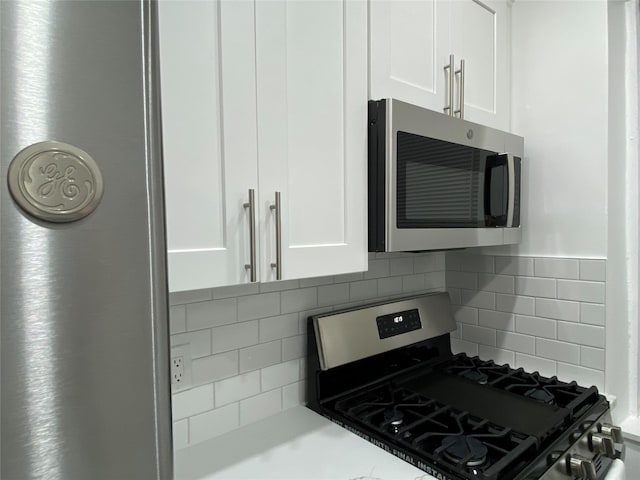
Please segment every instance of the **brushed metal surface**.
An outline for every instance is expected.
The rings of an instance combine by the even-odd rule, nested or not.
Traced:
[[[53,222],[71,222],[85,217],[93,212],[101,200],[104,188],[102,175],[98,166],[90,155],[75,146],[60,142],[49,140],[31,145],[19,152],[10,163],[8,174],[8,187],[13,198],[20,207],[31,215],[41,220]]]
[[[502,228],[483,228],[407,229],[397,228],[396,204],[397,192],[397,157],[396,138],[399,131],[499,153],[508,153],[523,158],[524,139],[516,135],[406,103],[395,99],[387,99],[386,118],[386,176],[387,180],[385,206],[386,235],[385,244],[386,252],[432,250],[518,243],[520,236],[520,229]],[[506,230],[518,230],[512,234]]]
[[[159,131],[155,4],[148,1],[112,2],[59,1],[55,2],[0,2],[0,101],[2,108],[0,147],[1,175],[5,179],[10,160],[30,144],[53,138],[90,152],[103,174],[106,188],[101,204],[90,216],[70,224],[44,224],[20,211],[4,186],[0,191],[1,301],[1,434],[0,478],[5,479],[117,480],[126,479],[169,479],[173,477],[168,370],[168,334],[161,154]]]
[[[449,293],[445,292],[417,296],[337,313],[317,316],[313,318],[321,369],[325,370],[441,335],[456,330],[456,324],[451,312]],[[376,320],[379,316],[418,309],[423,328],[380,340]]]

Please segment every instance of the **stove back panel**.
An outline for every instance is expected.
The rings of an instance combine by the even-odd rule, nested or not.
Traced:
[[[478,384],[463,378],[434,372],[430,374],[409,380],[403,385],[409,389],[419,392],[428,397],[486,419],[501,426],[511,428],[519,432],[536,437],[541,441],[570,418],[570,413],[568,409],[546,404],[509,392]]]

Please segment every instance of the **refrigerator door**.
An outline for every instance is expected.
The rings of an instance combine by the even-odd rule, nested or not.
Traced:
[[[2,109],[0,145],[1,349],[1,479],[121,480],[168,479],[173,477],[172,460],[166,267],[158,90],[155,4],[148,1],[103,1],[0,2],[0,102]],[[39,145],[14,169],[13,188],[23,189],[28,200],[48,204],[30,211],[25,203],[21,208],[9,192],[9,165],[19,152],[35,144],[52,141],[61,143]],[[73,206],[78,191],[97,189],[99,176],[102,182],[101,198],[93,199],[90,208],[59,219],[57,210]],[[82,154],[92,157],[96,165],[84,169]],[[61,144],[62,154],[46,149]],[[60,206],[50,198],[60,197]]]

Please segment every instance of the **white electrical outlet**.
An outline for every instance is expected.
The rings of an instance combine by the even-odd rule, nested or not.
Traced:
[[[191,356],[189,344],[184,344],[171,347],[170,371],[172,392],[175,392],[191,388],[192,384],[191,375]]]

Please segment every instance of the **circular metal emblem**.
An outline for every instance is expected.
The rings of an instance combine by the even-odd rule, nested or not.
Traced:
[[[9,189],[17,204],[28,213],[39,219],[51,222],[69,222],[81,219],[93,212],[101,200],[103,192],[103,182],[102,175],[96,162],[84,151],[72,145],[54,141],[47,141],[34,144],[19,152],[9,165],[8,178]]]
[[[472,139],[474,135],[474,133],[472,129],[469,129],[466,135],[468,139]]]

